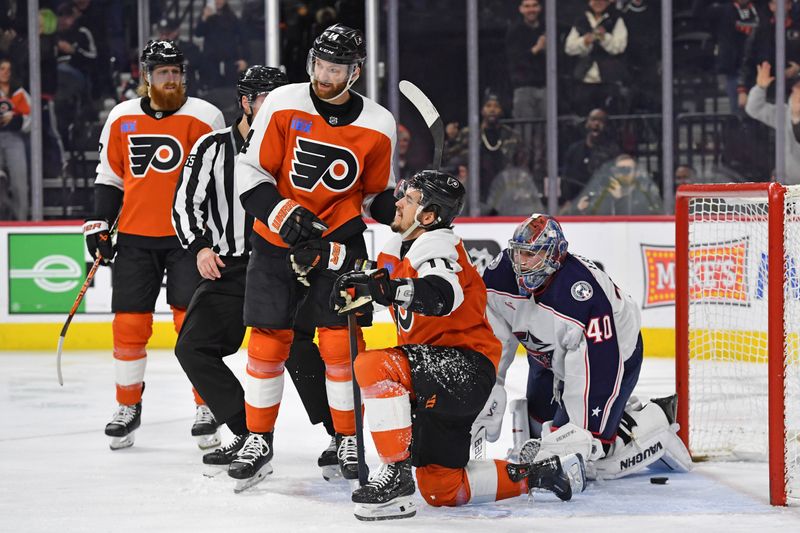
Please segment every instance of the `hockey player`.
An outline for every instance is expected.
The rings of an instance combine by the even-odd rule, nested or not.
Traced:
[[[452,231],[452,223],[463,207],[465,188],[454,176],[437,171],[423,170],[397,186],[396,216],[391,227],[395,234],[378,257],[378,269],[370,272],[348,272],[337,279],[332,297],[333,306],[343,312],[367,312],[363,306],[373,302],[390,307],[399,334],[397,347],[360,352],[355,360],[355,371],[375,445],[383,465],[368,483],[352,492],[356,517],[364,521],[410,517],[416,513],[412,498],[416,488],[410,469],[414,464],[421,495],[432,506],[453,506],[511,498],[541,487],[554,492],[561,500],[569,500],[573,492],[583,490],[583,459],[575,455],[527,464],[513,464],[497,460],[470,461],[470,426],[491,392],[502,350],[485,316],[486,291],[479,274],[471,264],[461,239]]]
[[[286,75],[276,68],[253,65],[240,74],[237,83],[238,104],[243,113],[231,126],[210,133],[198,139],[187,159],[175,196],[173,223],[182,245],[196,256],[197,267],[202,279],[191,300],[175,348],[179,362],[196,389],[207,402],[216,421],[227,424],[235,438],[225,446],[203,456],[203,463],[227,467],[244,442],[247,434],[243,390],[238,379],[223,361],[224,357],[237,352],[245,336],[243,317],[246,269],[249,256],[253,218],[245,213],[240,201],[234,177],[235,161],[249,133],[250,125],[270,91],[289,82]],[[291,364],[290,373],[313,423],[323,422],[333,436],[333,430],[324,387],[324,367],[313,342],[314,326],[297,330],[287,366]],[[320,458],[320,467],[340,469],[334,448]]]
[[[691,466],[691,458],[676,434],[675,397],[654,400],[643,406],[631,394],[638,380],[643,351],[638,304],[591,261],[570,253],[560,225],[550,216],[534,214],[517,227],[506,249],[489,265],[483,276],[487,289],[487,315],[496,336],[503,343],[502,377],[513,359],[518,345],[522,344],[528,355],[529,373],[526,400],[512,402],[512,414],[522,424],[515,423],[515,443],[521,460],[540,460],[553,455],[580,453],[587,459],[588,478],[610,479],[636,472],[647,466],[661,466],[686,472]],[[501,378],[476,425],[489,427],[490,440],[498,435],[505,401]],[[536,438],[519,446],[529,434]],[[499,404],[493,410],[488,408],[491,403]]]
[[[153,311],[166,269],[167,275],[167,302],[172,310],[175,330],[179,332],[186,308],[199,279],[194,257],[181,247],[170,221],[175,187],[188,152],[199,137],[224,125],[222,115],[218,109],[203,100],[185,97],[183,54],[172,41],[150,41],[141,53],[143,82],[140,88],[141,98],[125,101],[112,109],[101,133],[100,156],[95,184],[95,215],[86,221],[83,229],[89,253],[108,264],[116,257],[112,274],[113,341],[118,409],[104,431],[112,438],[111,449],[132,446],[135,429],[139,427],[146,358],[146,345],[152,333]],[[202,425],[207,419],[207,410],[195,390],[196,422]],[[118,218],[117,247],[112,244],[110,230]]]
[[[358,258],[367,258],[362,211],[380,222],[390,224],[394,210],[392,161],[397,127],[391,114],[373,101],[349,90],[361,73],[367,50],[362,32],[337,24],[326,29],[314,42],[307,61],[310,83],[289,84],[272,92],[253,123],[251,133],[236,166],[237,183],[245,210],[255,218],[252,252],[248,268],[244,315],[246,324],[253,327],[249,343],[245,395],[248,440],[229,467],[229,475],[238,480],[237,491],[252,485],[272,471],[273,431],[283,391],[284,367],[291,343],[294,318],[303,301],[303,320],[318,326],[319,346],[326,370],[326,389],[338,446],[337,452],[343,478],[357,479],[354,412],[346,320],[327,308],[334,277],[319,273],[328,266],[337,271],[350,271]],[[293,267],[299,274],[300,281],[287,265],[289,247],[293,247]]]

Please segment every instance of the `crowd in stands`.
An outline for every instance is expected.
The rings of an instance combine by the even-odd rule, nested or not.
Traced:
[[[558,203],[561,214],[661,214],[664,179],[660,169],[661,55],[661,0],[558,0],[556,18],[559,109],[559,150]],[[774,115],[775,0],[673,0],[673,13],[677,128],[675,182],[768,179],[774,172],[770,144],[775,127],[786,127],[787,183],[800,181],[800,0],[787,0],[786,49],[787,117],[776,122]],[[489,215],[526,215],[547,205],[545,110],[547,33],[543,0],[481,0],[481,75],[479,205],[465,211]],[[41,0],[39,14],[45,179],[62,183],[93,179],[93,162],[78,168],[75,154],[94,150],[104,115],[116,102],[135,96],[139,67],[135,1],[83,0]],[[235,78],[247,65],[264,62],[264,0],[226,0],[200,1],[150,0],[152,37],[176,40],[187,59],[187,93],[217,104],[229,120],[236,113]],[[29,150],[30,111],[27,11],[25,0],[0,0],[0,218],[28,219],[28,203],[15,200],[29,196],[28,164],[19,147]],[[363,2],[352,0],[281,1],[281,58],[291,82],[307,80],[305,51],[321,30],[336,21],[364,28]],[[418,45],[438,48],[423,20],[450,21],[449,32],[462,32],[463,3],[453,0],[431,3],[420,0],[401,0],[401,51]],[[435,102],[443,98],[446,127],[445,166],[465,182],[469,177],[466,89],[461,96],[429,94]],[[397,173],[402,177],[426,165],[428,140],[411,142],[424,133],[401,113],[397,147]],[[401,75],[425,87],[430,65],[412,64],[401,56]]]

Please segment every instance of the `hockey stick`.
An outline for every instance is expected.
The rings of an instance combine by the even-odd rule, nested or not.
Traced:
[[[84,297],[87,290],[91,283],[102,260],[102,256],[98,256],[95,260],[79,292],[60,333],[57,350],[57,374],[59,385],[63,386],[63,378],[61,364],[62,354],[66,333],[77,310]],[[108,233],[110,239],[116,231],[119,218],[118,216]]]
[[[359,485],[363,486],[367,483],[368,473],[368,468],[365,460],[362,411],[361,406],[361,399],[360,388],[355,378],[354,363],[358,354],[357,325],[357,318],[355,312],[348,314],[348,325],[349,343],[351,363],[351,369],[353,376],[353,391],[354,409],[356,432],[357,454]]]
[[[444,127],[443,122],[438,112],[433,104],[427,96],[414,84],[406,80],[401,80],[399,83],[400,92],[413,104],[424,120],[430,131],[433,138],[434,145],[433,168],[439,170],[441,167],[444,143]]]

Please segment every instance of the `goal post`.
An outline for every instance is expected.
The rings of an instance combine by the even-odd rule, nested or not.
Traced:
[[[800,320],[800,188],[772,183],[686,185],[679,187],[676,196],[676,384],[679,397],[678,408],[679,434],[695,458],[708,457],[769,460],[770,501],[773,505],[800,504],[800,367],[799,352]]]

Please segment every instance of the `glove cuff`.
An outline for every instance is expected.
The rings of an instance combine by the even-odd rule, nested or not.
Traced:
[[[102,232],[109,232],[109,223],[105,220],[87,220],[84,224],[82,229],[84,236],[86,236]]]
[[[346,246],[340,243],[334,242],[330,242],[330,247],[328,264],[328,268],[333,271],[339,271],[345,263],[346,253]]]
[[[292,200],[284,199],[277,204],[270,213],[267,220],[269,228],[275,233],[279,233],[281,227],[294,210],[301,206],[300,204]]]
[[[404,278],[405,279],[394,280],[390,280],[390,290],[393,294],[393,300],[401,307],[408,309],[412,302],[414,297],[414,285],[413,280]]]

